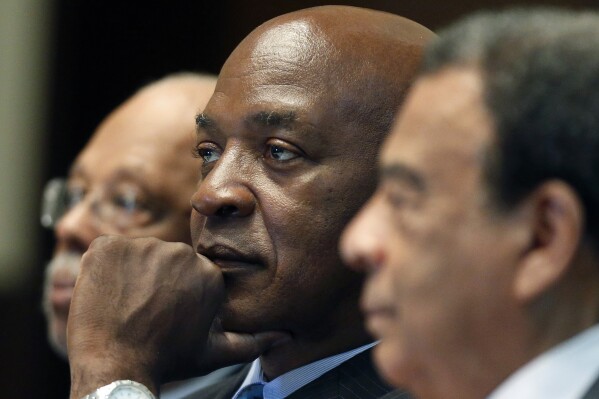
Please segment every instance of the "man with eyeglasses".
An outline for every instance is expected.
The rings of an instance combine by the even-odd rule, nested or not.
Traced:
[[[73,289],[78,273],[82,255],[95,238],[104,234],[115,234],[136,237],[152,236],[166,241],[190,243],[189,219],[191,210],[189,200],[195,188],[200,162],[191,156],[194,139],[194,116],[205,106],[215,87],[215,77],[187,73],[168,76],[143,88],[108,116],[101,124],[90,141],[74,162],[67,179],[52,179],[45,188],[41,220],[43,226],[55,229],[56,246],[53,258],[47,267],[44,287],[43,308],[48,321],[48,334],[50,343],[57,353],[66,358],[66,326]]]

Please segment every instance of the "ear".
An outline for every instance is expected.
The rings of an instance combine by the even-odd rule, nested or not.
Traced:
[[[530,302],[559,282],[570,268],[582,239],[584,224],[584,209],[578,196],[570,186],[560,181],[553,180],[545,183],[538,188],[525,200],[531,212],[531,242],[530,246],[523,255],[515,275],[514,288],[516,298],[523,302]]]

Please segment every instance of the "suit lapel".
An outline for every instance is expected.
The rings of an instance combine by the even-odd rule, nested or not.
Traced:
[[[404,391],[394,390],[384,382],[380,378],[373,366],[371,358],[371,349],[357,355],[288,396],[287,399],[412,399],[410,395]],[[181,399],[231,399],[249,372],[251,365],[250,363],[236,373],[209,387],[195,394]]]
[[[330,371],[288,396],[288,399],[406,399],[410,399],[409,395],[402,391],[395,391],[381,380],[374,368],[371,359],[371,349],[359,354]]]

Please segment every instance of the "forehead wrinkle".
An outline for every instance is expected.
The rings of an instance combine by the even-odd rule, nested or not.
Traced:
[[[263,69],[261,64],[267,64],[263,66],[268,69],[273,62],[284,70],[289,68],[293,70],[300,68],[304,68],[315,60],[319,54],[327,54],[326,48],[328,44],[324,34],[311,22],[305,19],[300,19],[281,24],[282,25],[272,27],[261,34],[251,52],[251,59],[255,62],[257,69]]]

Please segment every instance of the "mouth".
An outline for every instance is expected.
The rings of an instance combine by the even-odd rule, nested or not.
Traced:
[[[253,254],[245,253],[224,245],[210,245],[212,246],[198,248],[197,252],[210,260],[215,264],[220,267],[223,273],[242,272],[263,268],[263,264],[259,257]]]
[[[363,308],[363,312],[367,329],[371,334],[377,338],[383,338],[385,332],[393,329],[395,324],[396,313],[393,309],[386,307],[371,307],[369,308]]]
[[[64,314],[68,313],[73,292],[75,284],[75,280],[66,280],[57,280],[53,281],[50,292],[49,299],[55,312],[57,313]]]

